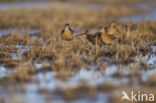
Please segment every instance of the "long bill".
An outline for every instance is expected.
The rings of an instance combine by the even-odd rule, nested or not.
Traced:
[[[77,37],[83,35],[87,35],[85,33],[81,33],[81,34],[76,35],[73,37]]]

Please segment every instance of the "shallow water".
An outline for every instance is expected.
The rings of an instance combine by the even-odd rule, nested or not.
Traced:
[[[18,49],[16,53],[12,53],[12,59],[14,60],[18,60],[19,59],[19,55],[20,56],[25,52],[23,51],[27,51],[31,48],[29,46],[21,45],[16,45],[16,46],[19,50]]]
[[[47,101],[52,101],[57,103],[58,102],[65,103],[65,100],[61,96],[59,97],[51,92],[55,91],[57,89],[64,89],[72,87],[77,87],[84,83],[88,83],[93,86],[97,86],[101,84],[114,83],[114,86],[122,86],[128,83],[129,79],[125,77],[123,78],[118,78],[108,77],[104,75],[103,75],[99,72],[95,71],[82,69],[79,73],[65,81],[60,80],[56,78],[55,77],[55,73],[51,72],[41,73],[34,76],[32,80],[34,81],[29,83],[27,83],[19,86],[17,83],[17,86],[12,88],[12,89],[10,87],[6,87],[0,86],[0,90],[2,94],[1,95],[2,100],[7,101],[8,99],[6,98],[11,96],[13,97],[8,100],[15,102],[14,98],[15,99],[16,97],[18,102],[19,101],[23,103],[32,103],[36,102],[40,103],[44,103]],[[97,92],[97,94],[94,98],[94,101],[98,103],[106,103],[110,100],[109,99],[105,92]],[[145,82],[151,75],[155,75],[156,71],[156,70],[151,70],[149,71],[145,71],[140,74],[144,75],[142,77],[142,81]],[[93,100],[92,99],[87,97],[82,97],[79,99],[74,100],[74,103],[76,102],[81,103],[91,103],[89,102]],[[46,99],[46,94],[39,93],[40,90],[49,91],[48,93],[47,91],[47,96],[50,95],[50,100],[48,99]],[[133,81],[136,82],[138,81],[137,78]],[[12,96],[10,93],[12,91]],[[112,68],[108,68],[106,69],[110,69]],[[37,81],[38,82],[33,82],[35,81]],[[137,82],[136,85],[138,85]]]
[[[131,75],[132,68],[128,68],[127,66],[122,65],[118,66],[114,64],[113,65],[109,65],[105,68],[105,72],[103,74],[102,70],[95,70],[94,67],[93,67],[89,69],[83,68],[77,73],[73,72],[69,78],[65,80],[60,79],[56,77],[56,72],[50,71],[40,72],[33,76],[30,82],[22,84],[18,84],[17,83],[15,87],[10,88],[10,86],[6,87],[0,85],[0,99],[6,102],[9,101],[17,102],[28,103],[32,103],[36,102],[41,103],[50,102],[52,101],[58,103],[56,102],[66,103],[66,101],[63,96],[56,94],[52,93],[56,90],[65,90],[69,88],[76,88],[82,85],[87,84],[91,86],[95,86],[96,87],[100,85],[104,85],[106,84],[113,83],[113,86],[118,87],[123,86],[127,86],[131,80],[132,79],[128,76]],[[106,92],[102,92],[98,91],[94,97],[94,100],[93,98],[85,97],[81,97],[78,99],[74,100],[74,103],[88,103],[92,101],[96,102],[97,103],[106,103],[110,100]],[[150,68],[152,69],[144,70],[140,70],[140,77],[135,76],[133,81],[133,85],[137,86],[141,86],[139,82],[147,82],[148,78],[156,74],[156,69],[154,68]],[[149,59],[149,54],[140,59],[140,61],[145,62],[149,65],[153,64],[152,65],[152,67],[155,67],[156,57],[156,55],[152,55]],[[7,69],[3,66],[0,66],[0,78],[10,75],[14,72],[13,71],[9,72],[11,71]],[[43,65],[38,61],[37,60],[34,64],[36,68],[37,69],[41,69]],[[155,53],[155,46],[153,46],[152,52]],[[47,92],[45,93],[47,94],[40,92],[42,90]],[[133,67],[134,64],[133,63],[129,65]],[[50,66],[49,62],[48,64],[47,62],[47,66]],[[12,98],[8,99],[11,95]]]
[[[33,76],[30,82],[22,84],[16,84],[13,86],[9,86],[7,87],[0,84],[0,102],[9,103],[22,103],[35,103],[33,102],[42,103],[51,102],[62,103],[66,103],[66,99],[65,101],[63,97],[52,93],[56,90],[64,90],[68,88],[76,88],[82,85],[87,84],[97,87],[100,85],[105,85],[111,83],[116,87],[118,87],[126,85],[125,87],[127,88],[129,82],[131,81],[129,77],[133,68],[128,68],[128,67],[124,65],[120,65],[118,66],[114,64],[106,63],[110,65],[108,65],[103,72],[103,69],[99,70],[96,70],[94,66],[90,66],[92,67],[88,69],[82,68],[78,73],[72,72],[70,77],[68,79],[64,80],[60,79],[56,77],[56,72],[50,71],[40,72]],[[141,61],[145,63],[149,66],[149,70],[140,70],[140,77],[134,77],[133,84],[139,87],[141,87],[140,82],[147,82],[148,78],[149,78],[154,75],[156,75],[156,55],[154,54],[156,51],[155,46],[153,46],[152,49],[151,53],[148,54],[140,59],[139,57],[137,61]],[[107,103],[109,102],[109,98],[106,92],[98,91],[94,99],[87,97],[83,97],[73,101],[75,102],[73,103],[89,103],[95,101],[93,102],[100,103]],[[0,4],[0,9],[20,8],[35,7],[44,7],[52,4],[42,3],[43,2],[37,3],[31,3],[23,2],[21,3]],[[141,15],[129,17],[125,17],[121,18],[121,21],[131,21],[135,22],[139,21],[143,19],[148,20],[156,20],[156,13],[155,9],[149,14]],[[8,69],[2,64],[0,64],[0,78],[6,77],[16,72],[16,71]],[[16,47],[20,48],[17,52],[18,54],[22,54],[25,50],[29,50],[30,49],[26,47],[21,45]],[[8,32],[8,30],[0,30],[0,35],[4,34],[5,35],[16,32],[17,31],[13,29]],[[43,66],[42,62],[35,61],[34,65],[39,71]],[[89,7],[93,9],[103,8],[95,5],[91,5],[87,7]],[[29,34],[34,34],[39,32],[39,30],[30,30]],[[64,4],[64,6],[76,7],[75,6],[75,5],[71,3]],[[18,55],[16,53],[12,53],[13,59],[18,59]],[[21,34],[29,33],[21,30],[18,32]],[[49,91],[45,94],[39,92],[42,90]],[[47,63],[46,66],[50,66],[50,63]],[[133,63],[128,66],[133,66],[134,64]],[[140,7],[141,7],[145,5],[143,3]]]
[[[134,15],[129,17],[121,17],[120,21],[125,22],[127,21],[138,22],[142,20],[150,21],[151,19],[152,21],[156,20],[156,4],[154,3],[149,3],[151,2],[147,3],[140,3],[134,6],[134,8],[145,8],[149,10],[150,10],[150,12],[145,14]]]
[[[156,10],[152,10],[150,13],[146,14],[142,14],[134,16],[126,17],[122,17],[120,20],[123,22],[131,21],[134,22],[138,22],[143,20],[144,21],[151,21],[152,19],[152,21],[156,20]]]
[[[46,7],[52,5],[52,3],[46,2],[16,2],[14,3],[0,3],[0,9],[2,10],[6,9],[19,8],[37,8]]]
[[[23,30],[9,29],[10,30],[6,29],[1,29],[0,32],[0,37],[2,35],[15,34],[13,33],[26,34],[31,34],[29,35],[35,34],[40,32],[40,30],[38,29],[32,29],[28,31]]]
[[[0,78],[6,77],[10,75],[11,75],[17,71],[15,70],[9,70],[4,67],[4,65],[0,64]]]

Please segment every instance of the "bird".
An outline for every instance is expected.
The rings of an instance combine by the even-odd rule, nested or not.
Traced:
[[[91,42],[93,44],[97,43],[96,42],[96,36],[94,34],[94,37],[89,29],[87,29],[86,31],[85,29],[85,33],[87,36],[87,40]]]
[[[106,34],[111,35],[115,35],[118,31],[119,33],[119,30],[116,25],[115,23],[111,23],[111,25],[107,27],[105,27]]]
[[[97,35],[100,36],[101,40],[103,43],[104,44],[109,45],[107,44],[111,44],[114,38],[110,37],[112,36],[107,35],[104,27],[100,27],[99,31]]]
[[[64,26],[63,30],[61,32],[62,39],[67,41],[71,41],[74,37],[73,34],[74,36],[74,31],[71,29],[69,24],[67,22]]]
[[[98,35],[94,35],[92,34],[90,29],[87,29],[84,31],[85,32],[77,36],[84,35],[86,35],[87,36],[87,40],[93,44],[94,46],[97,42],[98,44],[98,39],[99,39]]]

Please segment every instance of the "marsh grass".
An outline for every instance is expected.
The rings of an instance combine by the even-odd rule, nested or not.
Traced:
[[[76,37],[71,41],[65,41],[60,38],[59,30],[53,31],[49,34],[50,31],[45,32],[45,34],[42,30],[40,34],[34,36],[39,36],[39,38],[43,38],[38,41],[33,39],[30,39],[30,35],[28,34],[23,35],[19,34],[14,34],[5,36],[1,36],[1,44],[10,45],[25,45],[25,46],[31,48],[29,49],[24,51],[24,52],[21,56],[20,61],[27,62],[25,61],[33,60],[31,61],[38,60],[49,60],[51,63],[51,69],[58,72],[58,73],[57,77],[64,78],[65,78],[69,77],[71,72],[74,71],[79,71],[81,67],[82,68],[84,67],[89,69],[91,64],[96,63],[97,70],[101,65],[97,65],[104,59],[100,59],[101,57],[110,56],[115,63],[124,63],[135,62],[135,57],[150,52],[150,46],[151,46],[150,42],[154,42],[156,40],[156,36],[153,31],[151,31],[151,25],[149,26],[148,27],[146,22],[143,23],[137,23],[139,24],[130,23],[124,23],[118,24],[120,31],[121,32],[117,33],[117,38],[112,44],[108,46],[102,45],[93,45],[87,40],[85,36]],[[11,59],[12,57],[10,53],[5,52],[1,52],[1,58],[3,58],[2,63],[6,63],[6,67],[17,66],[19,61],[15,61]],[[14,46],[10,46],[10,48],[9,49],[17,51],[15,47]],[[155,28],[155,26],[153,27],[152,25],[152,28]]]
[[[53,7],[49,8],[45,8],[33,9],[30,8],[24,9],[0,10],[0,28],[21,28],[25,30],[35,28],[40,29],[40,32],[33,35],[28,33],[22,34],[18,32],[12,33],[7,34],[9,35],[0,35],[0,63],[4,65],[8,69],[17,70],[14,74],[8,76],[0,79],[0,83],[16,83],[27,82],[31,81],[33,76],[39,73],[51,71],[56,73],[55,77],[62,80],[66,80],[72,76],[71,73],[78,73],[82,68],[90,70],[95,70],[100,71],[104,76],[106,71],[107,65],[115,64],[117,66],[121,64],[126,66],[131,70],[128,76],[130,79],[129,83],[122,86],[117,86],[111,81],[107,83],[96,86],[92,86],[88,84],[82,83],[82,85],[77,87],[70,87],[64,90],[55,91],[61,93],[58,95],[63,95],[66,100],[71,100],[81,97],[86,97],[86,93],[89,98],[95,97],[97,92],[100,91],[108,93],[111,101],[115,103],[116,101],[120,102],[119,95],[112,95],[113,90],[127,88],[127,86],[134,86],[135,77],[140,80],[139,84],[144,84],[144,86],[155,86],[155,75],[149,78],[148,82],[142,82],[141,77],[140,70],[144,69],[145,70],[149,70],[149,65],[136,60],[136,57],[140,57],[140,58],[150,52],[151,52],[151,46],[155,46],[156,38],[156,21],[141,21],[136,23],[128,22],[124,22],[117,21],[123,16],[127,16],[135,14],[141,11],[131,8],[127,8],[123,6],[118,6],[118,10],[113,4],[111,8],[107,8],[98,10],[92,10],[85,8],[76,7],[71,9],[72,8],[65,8],[58,4]],[[82,33],[86,28],[92,28],[96,33],[100,26],[108,26],[114,19],[120,31],[116,34],[116,38],[111,45],[92,45],[86,38],[86,36],[82,36],[76,37],[71,41],[65,41],[61,39],[60,32],[64,24],[69,22],[74,31],[77,30],[76,34]],[[42,67],[38,69],[35,66],[35,61],[41,61]],[[20,51],[19,45],[23,45],[25,49],[21,54],[17,52]],[[17,60],[14,60],[12,53],[17,53]],[[116,78],[121,78],[123,74],[118,73]],[[135,64],[131,66],[128,65],[131,63]],[[48,61],[49,65],[45,65]],[[135,2],[134,0],[129,2]],[[122,66],[117,68],[123,68]],[[116,2],[115,0],[111,2]],[[146,10],[142,12],[147,12]],[[123,0],[119,1],[124,2]]]
[[[0,21],[1,23],[0,28],[9,28],[7,27],[16,28],[32,28],[30,29],[40,28],[51,29],[51,30],[55,29],[56,30],[57,29],[67,22],[73,25],[74,26],[87,26],[91,25],[93,26],[102,25],[111,22],[112,20],[116,20],[120,18],[118,17],[124,16],[128,16],[136,14],[143,12],[148,12],[148,10],[129,8],[123,5],[124,6],[118,6],[118,7],[111,5],[108,6],[112,8],[111,9],[107,7],[99,9],[100,10],[91,10],[88,8],[83,7],[85,6],[77,6],[73,8],[67,7],[66,8],[61,4],[59,4],[55,3],[57,4],[50,6],[52,7],[33,9],[31,8],[27,9],[29,8],[23,9],[25,8],[19,9],[15,9],[9,10],[11,9],[5,10],[0,10]],[[5,18],[3,18],[3,15],[5,15]],[[63,21],[61,22],[56,22],[58,21]],[[106,19],[107,17],[107,21]]]

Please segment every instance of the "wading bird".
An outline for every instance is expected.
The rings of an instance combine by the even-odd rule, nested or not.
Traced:
[[[101,41],[105,44],[111,44],[113,40],[113,38],[111,36],[107,35],[104,27],[100,27],[98,35],[101,37]]]
[[[65,40],[69,41],[73,39],[74,38],[73,34],[74,36],[74,31],[71,29],[69,24],[65,24],[63,30],[61,32],[62,39]]]
[[[111,35],[115,35],[118,31],[119,33],[119,31],[115,23],[112,23],[111,25],[105,28],[106,34]]]
[[[99,39],[98,35],[92,35],[91,31],[88,29],[84,31],[86,32],[85,33],[87,36],[87,40],[91,42],[91,43],[95,45],[97,42],[98,44],[98,39]]]
[[[98,43],[99,43],[99,36],[95,34],[94,36],[89,29],[86,29],[84,33],[77,35],[76,38],[77,36],[86,35],[87,36],[87,40],[93,44],[94,45]]]

